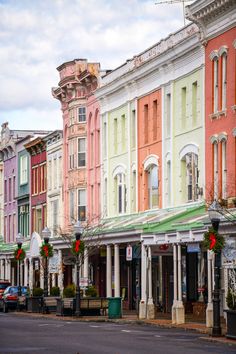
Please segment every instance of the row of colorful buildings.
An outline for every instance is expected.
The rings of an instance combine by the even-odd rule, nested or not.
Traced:
[[[221,308],[225,308],[225,296],[230,279],[235,275],[236,243],[233,213],[236,201],[236,5],[234,0],[198,0],[186,8],[186,16],[191,23],[137,55],[112,71],[102,71],[99,63],[90,63],[84,59],[76,59],[57,67],[60,79],[58,86],[52,89],[52,95],[61,103],[63,131],[11,131],[6,122],[2,126],[0,149],[1,158],[0,171],[0,223],[2,239],[0,245],[0,278],[6,278],[16,283],[17,267],[13,257],[16,236],[19,231],[25,237],[23,247],[28,255],[21,266],[22,283],[31,287],[43,286],[43,274],[39,252],[42,241],[41,231],[46,225],[52,231],[51,242],[54,247],[54,255],[49,264],[50,286],[58,285],[61,289],[75,281],[75,263],[70,251],[70,240],[73,235],[73,226],[78,219],[82,222],[87,247],[83,265],[79,268],[84,283],[94,283],[100,296],[122,296],[124,309],[139,309],[139,318],[154,317],[156,308],[172,313],[173,322],[184,323],[186,312],[194,312],[196,308],[205,311],[207,326],[212,327],[212,296],[214,268],[214,255],[202,247],[203,236],[210,224],[206,209],[213,200],[218,200],[225,208],[219,231],[225,235],[227,247],[222,257],[221,286]],[[204,290],[207,286],[208,294],[204,304]]]

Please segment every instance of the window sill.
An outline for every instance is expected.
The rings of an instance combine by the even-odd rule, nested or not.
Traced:
[[[225,116],[226,118],[227,114],[226,115],[227,111],[228,110],[221,110],[223,111],[218,111],[215,113],[210,114],[210,119],[212,119],[212,120],[220,118],[221,116]]]

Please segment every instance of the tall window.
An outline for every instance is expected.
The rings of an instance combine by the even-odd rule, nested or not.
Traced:
[[[92,132],[90,135],[90,167],[93,167],[94,165],[94,135]]]
[[[71,190],[69,192],[69,197],[70,213],[70,223],[73,223],[75,220],[74,206],[75,204],[74,192],[75,191]]]
[[[84,138],[79,138],[78,141],[78,167],[82,167],[86,166],[86,139]]]
[[[193,126],[195,126],[197,121],[197,82],[194,82],[192,85],[192,118]]]
[[[70,126],[74,124],[74,108],[72,108],[71,110],[70,108],[69,115],[69,122]]]
[[[85,122],[86,120],[86,108],[84,107],[79,107],[78,110],[78,122]]]
[[[87,220],[86,219],[86,191],[85,189],[82,189],[78,190],[78,220],[83,221]]]
[[[115,118],[113,122],[114,126],[114,154],[117,154],[118,146],[118,125],[117,118]]]
[[[68,143],[69,155],[68,153],[69,157],[69,169],[73,169],[75,167],[74,164],[74,152],[73,145],[74,141],[72,140],[71,139]]]
[[[171,204],[171,161],[169,161],[171,160],[167,161],[167,179],[166,177],[167,185],[167,206],[170,206]]]
[[[106,156],[107,154],[107,124],[108,123],[104,122],[103,127],[103,153],[105,158],[108,156]]]
[[[54,167],[53,166],[54,174],[53,178],[54,182],[54,188],[55,190],[58,186],[58,172],[57,163],[58,161],[56,157],[53,159],[53,163]],[[45,166],[45,175],[46,173],[46,164]]]
[[[7,188],[7,180],[4,180],[4,203],[8,202],[7,201],[7,195],[8,197]]]
[[[126,119],[125,115],[122,115],[121,118],[121,133],[122,137],[121,135],[122,143],[122,149],[123,153],[125,151],[126,137]]]
[[[19,216],[18,227],[19,231],[23,236],[27,236],[29,233],[29,205],[27,204],[28,205],[23,205],[19,207]]]
[[[116,177],[117,185],[117,198],[118,206],[117,204],[118,213],[125,213],[126,211],[126,191],[125,176],[123,173],[119,173]]]
[[[35,231],[40,234],[41,234],[43,224],[42,226],[42,208],[37,208],[36,211],[36,218]]]
[[[12,178],[10,178],[8,179],[8,183],[9,191],[8,189],[9,197],[9,202],[12,201]]]
[[[227,198],[227,175],[226,158],[226,153],[227,155],[226,146],[226,140],[222,140],[221,142],[222,154],[222,198],[225,199]]]
[[[227,55],[225,52],[222,56],[222,110],[225,110],[226,108],[226,96],[227,84]]]
[[[167,115],[166,124],[166,131],[167,137],[170,137],[171,127],[171,94],[167,94],[166,97],[166,117]]]
[[[144,144],[147,144],[148,142],[148,104],[145,104],[144,107]]]
[[[134,148],[136,147],[136,111],[134,110],[132,110],[131,119],[131,147]]]
[[[57,233],[58,223],[58,217],[59,207],[58,209],[59,204],[58,200],[55,200],[51,202],[52,212],[52,221],[53,233],[55,234]]]
[[[20,157],[20,184],[23,185],[21,184],[26,184],[28,181],[28,175],[27,171],[28,167],[28,159],[27,155],[24,155]]]
[[[97,159],[96,163],[99,164],[100,164],[100,129],[97,129]]]
[[[135,212],[136,210],[136,171],[133,171],[132,176],[132,212]]]
[[[189,201],[193,201],[197,199],[198,176],[198,156],[193,153],[188,153],[185,157],[186,165],[187,185],[187,194],[188,198],[186,199]]]
[[[148,170],[147,172],[148,174],[148,208],[151,209],[158,208],[158,167],[155,165],[151,165]]]
[[[187,92],[186,87],[183,87],[181,90],[181,108],[182,118],[181,116],[182,122],[182,127],[185,127],[186,123],[186,114]]]
[[[218,110],[218,95],[219,97],[218,90],[218,78],[219,74],[218,69],[218,57],[215,57],[213,61],[213,113],[216,113]]]
[[[219,144],[215,143],[213,145],[213,174],[214,182],[213,180],[214,186],[214,198],[217,199],[219,195],[218,194],[218,179],[219,181],[218,172],[218,145]]]
[[[106,177],[104,181],[104,185],[103,198],[104,198],[103,201],[103,212],[104,216],[107,216],[107,179]]]
[[[157,100],[153,101],[153,140],[155,141],[157,138]]]

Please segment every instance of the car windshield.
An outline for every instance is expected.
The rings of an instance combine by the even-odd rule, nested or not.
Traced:
[[[7,289],[4,291],[4,295],[7,294],[17,294],[18,292],[18,287],[16,286],[12,287],[5,288]],[[27,287],[21,287],[21,291],[22,295],[27,295]]]

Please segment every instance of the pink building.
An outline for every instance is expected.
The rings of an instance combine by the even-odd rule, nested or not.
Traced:
[[[87,131],[87,140],[89,148],[88,150],[89,152],[87,159],[87,192],[88,198],[87,200],[88,218],[89,223],[96,223],[99,219],[101,215],[101,206],[100,183],[100,172],[101,174],[100,166],[101,168],[100,161],[100,124],[99,105],[94,95],[92,95],[88,98],[87,111],[88,122]]]
[[[88,169],[87,142],[87,111],[88,99],[97,87],[100,64],[96,63],[88,63],[86,59],[77,59],[65,63],[58,67],[60,78],[59,86],[53,89],[53,96],[61,102],[63,117],[63,155],[64,159],[63,164],[63,203],[64,207],[63,214],[63,232],[67,233],[71,231],[72,226],[77,220],[84,221],[89,219],[88,211],[87,204],[88,206],[87,184],[88,178],[87,173]],[[91,114],[94,104],[90,103],[91,107],[89,108]]]

